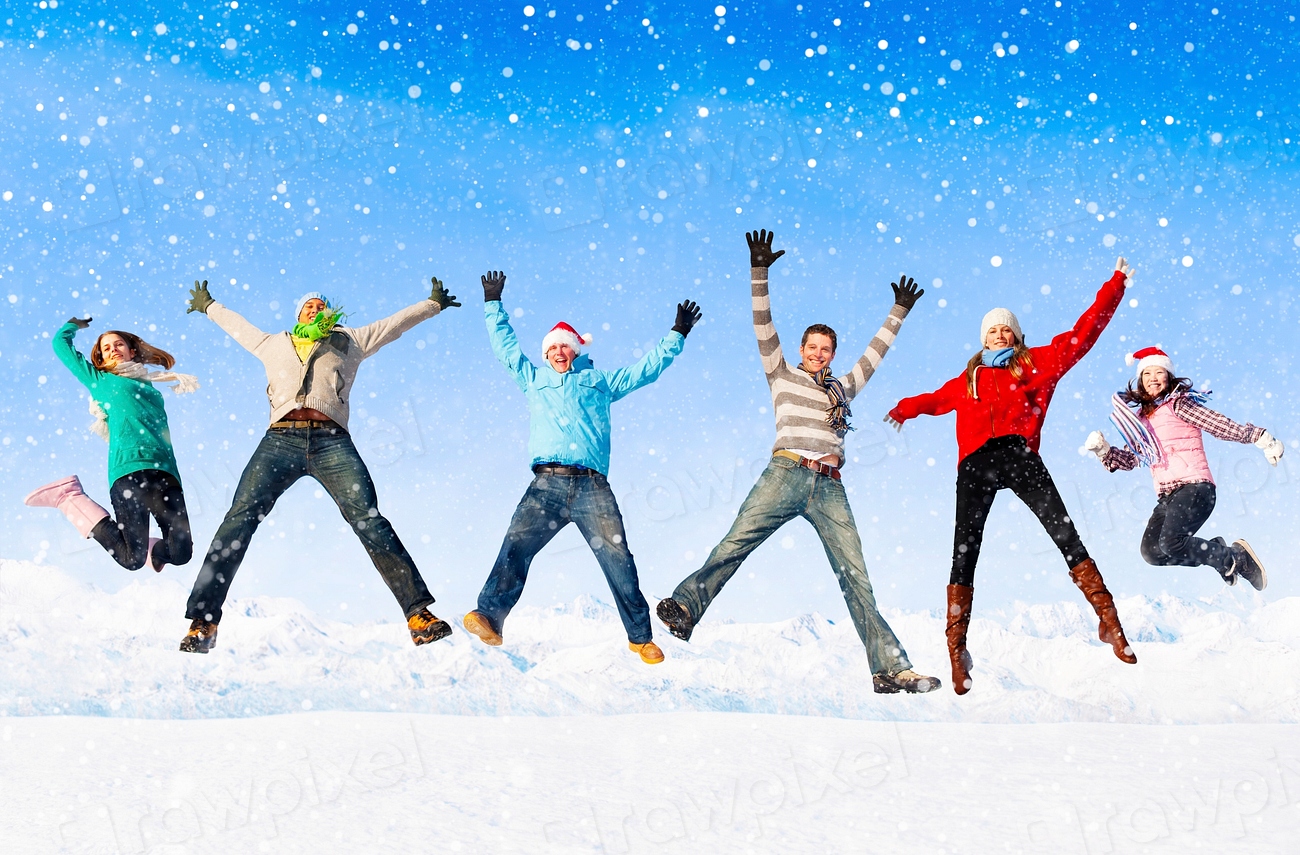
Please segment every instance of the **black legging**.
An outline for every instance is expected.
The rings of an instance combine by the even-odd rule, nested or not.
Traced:
[[[106,518],[96,525],[90,534],[122,566],[129,570],[137,570],[146,564],[150,514],[158,521],[162,540],[155,548],[155,558],[164,564],[183,565],[192,557],[192,541],[189,521],[181,485],[171,474],[158,470],[140,470],[120,477],[112,485],[110,495],[115,517]]]
[[[962,460],[959,465],[956,486],[956,518],[951,585],[972,586],[988,514],[995,496],[1000,489],[1009,488],[1031,509],[1063,555],[1068,567],[1072,568],[1089,557],[1050,475],[1038,453],[1028,450],[1024,436],[996,436]]]
[[[1209,517],[1216,504],[1216,488],[1211,482],[1182,485],[1159,498],[1141,541],[1141,555],[1147,563],[1159,566],[1189,566],[1210,565],[1227,579],[1234,562],[1231,549],[1220,540],[1206,540],[1193,536]]]

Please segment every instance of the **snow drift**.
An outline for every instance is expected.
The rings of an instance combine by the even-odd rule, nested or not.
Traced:
[[[188,624],[182,617],[187,591],[174,581],[150,575],[112,595],[74,581],[55,567],[0,559],[0,716],[65,714],[146,718],[239,717],[314,710],[387,711],[474,715],[561,715],[699,711],[757,712],[873,720],[970,722],[1293,723],[1300,721],[1300,597],[1266,603],[1256,595],[1234,592],[1211,603],[1134,596],[1117,603],[1140,664],[1124,666],[1095,637],[1096,622],[1082,601],[1018,606],[1011,615],[975,617],[970,634],[976,688],[960,700],[948,688],[942,621],[936,614],[885,612],[919,670],[943,677],[945,689],[924,697],[873,695],[867,661],[850,623],[811,614],[772,624],[702,623],[689,645],[659,634],[669,660],[662,666],[646,667],[628,650],[614,609],[588,597],[557,608],[519,608],[505,627],[506,646],[488,649],[459,629],[449,640],[416,649],[401,622],[352,625],[320,618],[295,600],[254,597],[232,601],[215,650],[206,656],[180,654],[176,647]],[[440,616],[459,619],[442,603]]]

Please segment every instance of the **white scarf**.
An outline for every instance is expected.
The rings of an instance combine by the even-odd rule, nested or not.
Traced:
[[[142,382],[157,383],[176,383],[172,390],[177,394],[191,393],[201,388],[198,378],[192,375],[168,371],[160,371],[150,372],[145,365],[132,361],[119,363],[108,371],[113,374]],[[105,440],[110,440],[106,413],[97,401],[92,397],[89,403],[89,411],[95,420],[90,426],[91,432]]]

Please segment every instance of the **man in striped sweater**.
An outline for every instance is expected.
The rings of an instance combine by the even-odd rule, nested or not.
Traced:
[[[750,250],[754,326],[762,362],[772,396],[777,434],[771,461],[747,497],[726,537],[715,547],[702,567],[679,584],[671,597],[660,602],[656,613],[675,637],[688,641],[697,622],[749,554],[785,523],[800,515],[813,524],[827,553],[872,668],[874,690],[879,693],[928,692],[940,687],[940,680],[915,673],[901,644],[877,609],[856,526],[841,481],[840,467],[844,457],[844,436],[848,430],[849,402],[863,389],[892,344],[905,317],[922,293],[913,280],[903,277],[894,285],[895,303],[885,321],[849,374],[836,378],[829,367],[836,351],[836,333],[826,325],[816,324],[805,330],[799,351],[800,363],[793,368],[785,360],[771,316],[767,270],[785,251],[772,252],[773,235],[765,230],[746,234]]]

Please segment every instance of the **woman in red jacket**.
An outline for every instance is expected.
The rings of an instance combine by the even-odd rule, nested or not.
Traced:
[[[965,371],[936,391],[901,400],[885,418],[897,428],[918,415],[941,415],[955,411],[959,456],[953,562],[949,587],[946,631],[955,692],[960,695],[969,691],[971,661],[965,645],[973,595],[973,578],[989,509],[998,490],[1009,487],[1034,512],[1065,558],[1071,578],[1082,591],[1100,618],[1099,636],[1123,662],[1136,663],[1136,658],[1125,638],[1113,601],[1094,562],[1090,557],[1038,452],[1043,421],[1058,382],[1093,346],[1119,306],[1132,271],[1122,256],[1112,277],[1101,288],[1093,304],[1070,329],[1043,346],[1027,348],[1016,316],[1007,309],[994,309],[985,316],[981,329],[982,350],[971,359]]]

